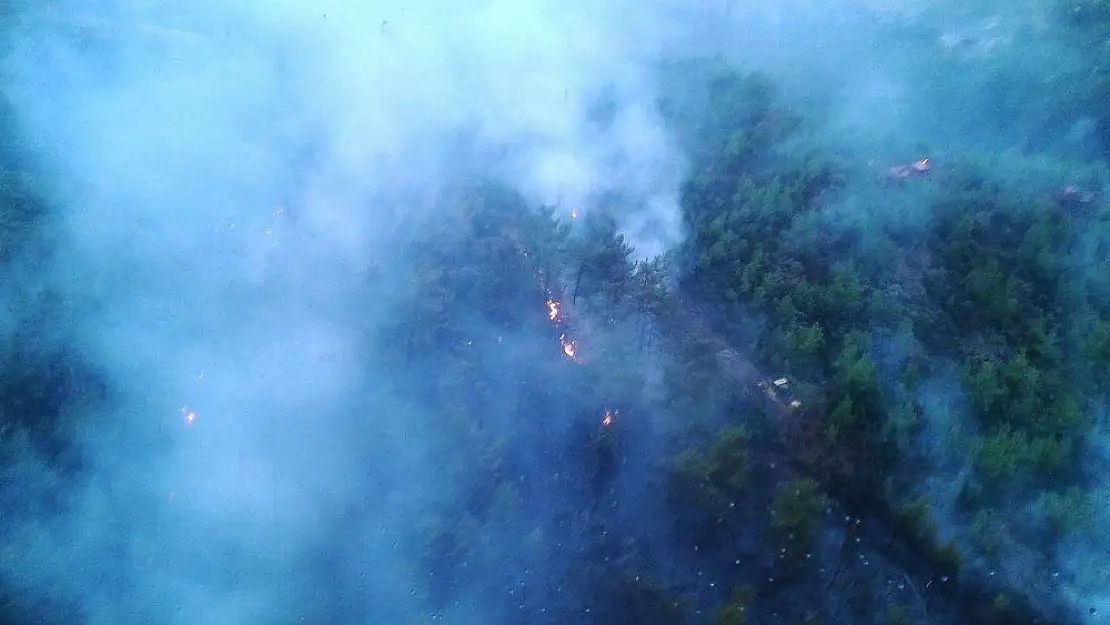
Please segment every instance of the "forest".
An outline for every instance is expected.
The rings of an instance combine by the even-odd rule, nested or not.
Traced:
[[[678,194],[684,240],[661,256],[640,259],[620,220],[639,200],[609,193],[587,206],[539,205],[497,175],[468,174],[446,182],[430,211],[397,224],[387,258],[374,258],[353,288],[355,328],[359,368],[390,396],[389,411],[426,445],[446,494],[408,514],[398,559],[423,621],[466,622],[478,611],[484,623],[636,625],[1096,623],[1110,608],[1110,545],[1102,534],[1108,491],[1106,399],[1110,383],[1110,2],[1063,0],[1054,4],[1052,38],[1083,61],[1051,75],[1052,106],[1022,96],[1006,85],[971,96],[1014,112],[1014,124],[1038,129],[1019,150],[996,150],[992,144],[932,148],[927,140],[889,164],[823,127],[825,119],[785,93],[774,76],[711,58],[690,58],[663,65],[656,107],[690,164]],[[58,275],[59,223],[55,174],[35,160],[17,112],[6,95],[0,115],[0,259],[5,302],[0,360],[0,525],[5,560],[14,561],[30,521],[65,517],[98,461],[81,442],[88,421],[110,413],[124,391],[73,325],[94,296],[68,294]],[[355,623],[372,615],[412,623],[412,615],[364,605],[390,597],[366,598],[353,527],[375,525],[376,507],[320,511],[322,531],[292,555],[281,579],[287,615],[264,623]],[[0,568],[0,624],[105,622],[68,586],[45,587],[6,564]],[[1088,152],[1061,155],[1048,137],[1081,117],[1090,121]],[[341,417],[351,430],[370,431],[385,413],[366,410]],[[131,606],[130,623],[160,622],[158,607]],[[367,460],[377,483],[406,484],[399,476]],[[125,604],[133,576],[105,574]],[[176,444],[168,433],[143,434],[159,450]],[[124,537],[97,558],[133,550]],[[1014,78],[994,66],[972,71]]]

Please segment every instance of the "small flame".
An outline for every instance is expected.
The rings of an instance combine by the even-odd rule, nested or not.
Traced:
[[[578,209],[572,209],[570,215],[572,220],[576,220],[577,219],[579,214]]]
[[[577,355],[577,342],[569,340],[565,334],[560,336],[560,340],[565,356],[570,360],[574,362],[578,362]]]
[[[553,323],[558,323],[561,319],[561,306],[559,302],[549,298],[546,303],[548,311],[549,320]]]
[[[186,407],[183,407],[179,410],[182,416],[186,423],[190,425],[194,423],[196,419],[196,415],[195,411],[191,410]]]
[[[606,408],[604,414],[602,421],[602,426],[606,428],[610,427],[612,425],[614,417],[614,413],[608,408]]]

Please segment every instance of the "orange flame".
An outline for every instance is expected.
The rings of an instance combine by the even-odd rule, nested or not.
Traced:
[[[559,302],[549,298],[546,303],[548,311],[549,320],[553,323],[558,323],[561,319],[561,306]]]
[[[602,426],[607,428],[611,426],[613,422],[614,416],[614,412],[610,411],[610,409],[606,407],[602,421]]]
[[[562,304],[553,298],[547,298],[546,303],[549,320],[556,329],[565,321]],[[575,363],[580,363],[578,356],[578,343],[568,338],[566,333],[564,332],[560,335],[559,340],[566,358]]]
[[[560,341],[565,355],[568,359],[574,362],[579,362],[577,356],[577,342],[568,339],[565,333],[560,336]]]
[[[194,423],[196,419],[196,413],[186,407],[183,407],[179,410],[182,416],[186,423],[190,425]]]

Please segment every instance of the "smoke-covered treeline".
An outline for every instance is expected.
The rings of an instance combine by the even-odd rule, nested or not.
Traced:
[[[1099,623],[1110,610],[1105,400],[1110,371],[1108,7],[1102,0],[905,3],[612,3],[484,2],[456,8],[429,1],[377,7],[284,3],[5,3],[0,142],[0,623],[551,623],[737,625],[744,623]]]

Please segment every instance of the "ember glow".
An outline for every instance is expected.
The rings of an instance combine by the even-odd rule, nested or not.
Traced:
[[[561,306],[559,302],[549,298],[546,303],[549,320],[553,323],[559,323],[561,320]]]
[[[182,407],[180,410],[182,417],[186,423],[190,425],[194,423],[196,419],[196,412],[186,407]]]
[[[581,363],[578,352],[578,342],[569,338],[567,333],[562,327],[565,322],[564,312],[562,304],[557,300],[550,296],[546,301],[548,318],[554,328],[560,331],[559,341],[561,345],[564,356],[572,362]]]
[[[568,339],[566,334],[562,334],[560,337],[560,342],[562,346],[564,354],[569,360],[576,363],[580,362],[577,355],[577,342],[572,340]]]
[[[602,426],[606,428],[610,427],[613,423],[614,417],[617,413],[606,407],[603,417],[602,422]]]

